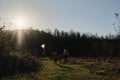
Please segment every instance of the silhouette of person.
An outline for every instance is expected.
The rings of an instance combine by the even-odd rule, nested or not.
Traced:
[[[43,49],[42,56],[45,57],[46,57],[45,50],[46,49]]]
[[[59,62],[62,62],[62,59],[63,55],[64,54],[60,53],[58,55]]]
[[[55,65],[56,64],[57,64],[58,59],[58,55],[57,52],[53,52],[52,57]]]
[[[64,49],[63,54],[64,62],[67,62],[68,61],[69,51],[66,49]]]

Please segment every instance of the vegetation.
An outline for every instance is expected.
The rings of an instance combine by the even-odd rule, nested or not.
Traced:
[[[8,55],[4,56],[0,59],[0,76],[11,75],[15,73],[28,73],[36,71],[39,69],[41,69],[39,68],[41,67],[39,63],[38,65],[38,61],[35,59],[33,59],[35,58],[30,55],[23,53],[19,53],[17,52],[18,53],[14,53],[14,56],[12,52],[12,55]]]
[[[110,34],[106,36],[101,36],[90,34],[91,33],[85,34],[80,34],[82,33],[72,31],[68,32],[60,31],[56,29],[53,32],[50,30],[43,31],[31,29],[21,30],[4,30],[3,26],[1,29],[0,27],[0,76],[2,80],[17,80],[15,79],[26,80],[119,80],[120,78],[120,66],[119,62],[120,52],[120,38],[118,33],[116,36]],[[60,63],[56,65],[52,61],[52,60],[45,58],[41,58],[43,50],[40,45],[44,43],[46,45],[44,52],[45,50],[46,57],[50,57],[53,52],[53,51],[57,51],[58,53],[62,53],[65,48],[69,50],[70,57],[72,57],[67,64]],[[119,33],[119,28],[118,31]]]
[[[56,64],[55,65],[53,61],[46,58],[39,59],[41,62],[42,60],[43,66],[42,70],[37,70],[39,71],[25,74],[18,74],[11,76],[9,76],[1,78],[1,80],[17,80],[15,79],[20,80],[119,80],[120,78],[120,73],[115,70],[116,68],[117,70],[116,66],[114,66],[114,62],[112,63],[104,63],[104,61],[98,61],[98,62],[89,58],[90,59],[86,58],[87,59],[79,58],[69,58],[69,62],[66,64],[60,63]],[[120,68],[118,65],[117,67],[119,67]]]
[[[57,52],[62,53],[64,48],[67,48],[69,51],[71,56],[77,56],[82,57],[80,56],[87,57],[101,57],[105,58],[118,57],[120,56],[119,54],[120,50],[120,44],[119,46],[120,41],[118,37],[111,35],[98,37],[97,35],[87,34],[79,34],[81,33],[70,31],[72,32],[65,32],[61,31],[61,32],[56,29],[54,32],[42,31],[30,29],[31,30],[22,30],[22,34],[24,35],[23,42],[23,43],[20,50],[20,48],[17,48],[17,41],[16,41],[18,36],[17,35],[17,31],[8,31],[9,36],[10,40],[12,36],[11,45],[13,50],[17,51],[27,49],[27,50],[31,50],[34,54],[33,55],[41,56],[40,55],[41,52],[42,54],[42,50],[43,50],[40,45],[44,43],[46,44],[46,51],[47,55],[50,55],[52,51],[59,51]]]
[[[0,77],[13,74],[16,73],[24,73],[36,71],[41,67],[39,62],[31,55],[31,52],[26,52],[28,51],[23,52],[19,52],[13,51],[11,50],[10,41],[8,40],[9,38],[8,39],[8,34],[4,29],[3,31],[3,27],[1,28],[0,29]]]

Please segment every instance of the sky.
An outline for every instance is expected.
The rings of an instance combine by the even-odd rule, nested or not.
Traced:
[[[14,22],[19,18],[22,18],[23,22],[24,20],[24,24],[23,28],[27,28],[32,27],[35,29],[47,29],[49,28],[50,30],[59,29],[57,30],[71,31],[71,30],[80,32],[81,33],[90,33],[94,34],[96,33],[100,35],[106,35],[110,33],[113,34],[115,34],[114,27],[113,23],[116,22],[115,16],[114,14],[115,12],[118,13],[120,12],[120,0],[0,0],[0,25],[6,25],[7,27],[7,29],[17,29],[17,28]]]

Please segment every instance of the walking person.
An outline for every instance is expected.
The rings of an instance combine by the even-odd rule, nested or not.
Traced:
[[[45,49],[43,49],[42,56],[45,57],[46,57]]]
[[[57,65],[58,60],[58,56],[57,52],[53,52],[52,57],[55,65],[56,63]]]
[[[60,53],[58,55],[59,62],[61,63],[62,61],[63,55],[64,54]]]
[[[67,62],[68,61],[69,51],[66,49],[64,49],[63,54],[64,62]]]

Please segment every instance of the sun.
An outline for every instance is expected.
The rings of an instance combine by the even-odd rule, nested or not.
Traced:
[[[15,25],[17,28],[18,29],[24,29],[25,27],[25,20],[22,18],[17,18],[15,21]]]

